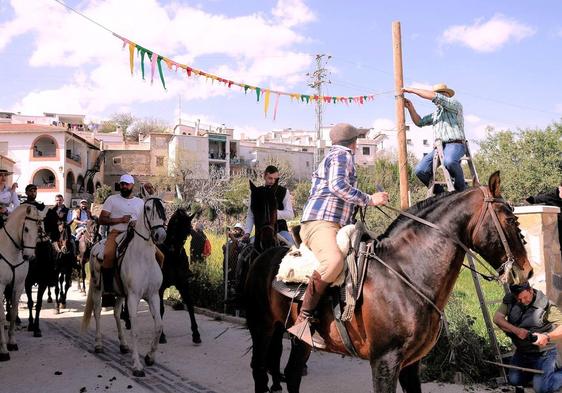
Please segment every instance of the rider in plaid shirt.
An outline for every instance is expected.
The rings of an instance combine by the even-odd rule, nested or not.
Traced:
[[[314,335],[314,343],[310,328],[310,322],[315,308],[326,289],[339,276],[344,266],[344,257],[336,242],[336,234],[341,227],[350,223],[355,205],[363,206],[370,205],[374,206],[386,204],[388,200],[388,194],[384,192],[377,193],[370,195],[358,190],[355,186],[357,180],[354,157],[358,136],[363,135],[367,130],[360,130],[348,124],[338,124],[330,130],[330,137],[333,146],[320,164],[313,176],[313,182],[308,200],[304,209],[300,234],[304,244],[309,247],[319,261],[319,267],[311,276],[304,296],[299,316],[289,331],[297,337],[312,346],[321,348],[324,344],[318,336]]]

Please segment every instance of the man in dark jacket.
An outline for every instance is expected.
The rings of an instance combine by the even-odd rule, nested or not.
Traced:
[[[562,370],[556,370],[557,351],[555,341],[562,339],[562,314],[557,306],[548,299],[544,293],[531,287],[528,282],[520,285],[511,285],[509,294],[504,297],[502,304],[494,315],[494,323],[511,338],[516,349],[511,361],[512,366],[541,370],[544,374],[534,374],[515,368],[509,369],[508,381],[512,386],[523,386],[532,380],[534,390],[538,393],[548,393],[556,391],[562,387]]]
[[[558,187],[549,191],[533,196],[527,197],[526,201],[531,204],[536,204],[554,206],[561,208],[561,213],[558,214],[558,228],[559,242],[562,250],[562,180]]]
[[[65,206],[64,202],[64,198],[61,194],[55,195],[55,206],[49,209],[47,212],[44,222],[45,231],[50,237],[52,241],[58,241],[60,236],[58,225],[60,221],[64,222],[66,225],[66,221],[69,210],[69,208]]]

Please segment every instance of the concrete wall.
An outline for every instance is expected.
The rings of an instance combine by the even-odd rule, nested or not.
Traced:
[[[169,171],[171,175],[177,170],[187,170],[191,173],[188,177],[195,179],[208,179],[209,175],[209,143],[207,137],[186,135],[174,135],[170,141],[169,148],[169,154],[170,160]]]

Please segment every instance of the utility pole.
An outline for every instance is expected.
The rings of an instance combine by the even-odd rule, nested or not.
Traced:
[[[322,94],[322,87],[324,83],[331,83],[327,76],[328,70],[326,67],[328,61],[331,57],[330,55],[322,54],[316,54],[316,70],[312,73],[307,73],[311,80],[308,85],[315,90],[315,94],[318,98],[315,109],[316,117],[316,125],[315,123],[316,133],[313,161],[313,169],[315,171],[323,157],[323,149],[325,146],[324,142],[321,137],[323,107]]]

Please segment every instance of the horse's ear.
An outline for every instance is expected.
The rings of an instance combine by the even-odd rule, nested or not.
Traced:
[[[140,190],[140,194],[142,199],[146,199],[147,195],[144,187],[144,184],[141,184]]]
[[[191,203],[189,203],[186,208],[187,213],[188,212],[191,211]]]
[[[473,187],[480,187],[481,185],[476,176],[473,176],[472,183]]]
[[[256,190],[257,188],[254,183],[250,180],[249,181],[250,189],[252,192]]]
[[[500,175],[500,171],[495,171],[490,177],[488,182],[488,186],[491,193],[494,198],[496,198],[500,197],[501,193],[500,188],[501,182]]]
[[[198,211],[195,211],[193,214],[189,215],[189,217],[190,221],[194,219],[193,218],[197,215]]]

